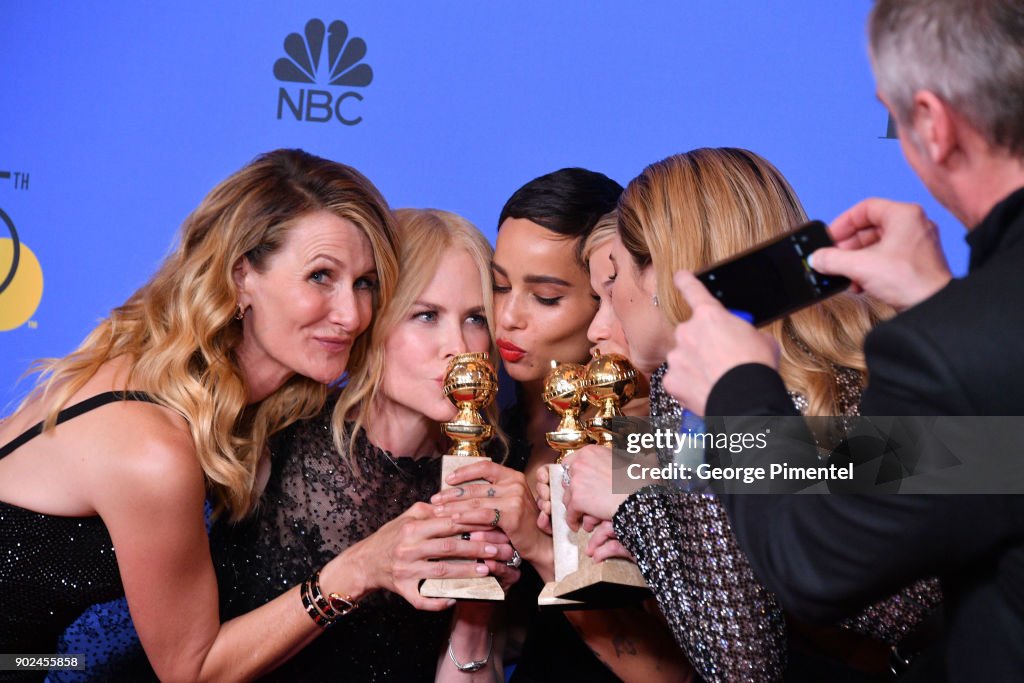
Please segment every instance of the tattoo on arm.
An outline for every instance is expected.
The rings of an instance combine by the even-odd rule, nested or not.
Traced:
[[[629,655],[637,655],[637,649],[635,643],[630,638],[623,636],[615,636],[612,641],[617,657],[621,658],[624,654]]]

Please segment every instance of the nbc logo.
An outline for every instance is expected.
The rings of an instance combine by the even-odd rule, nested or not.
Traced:
[[[320,19],[312,19],[305,25],[304,34],[290,33],[284,41],[284,49],[287,56],[279,58],[274,65],[273,72],[277,81],[322,86],[366,87],[373,81],[372,67],[360,61],[365,57],[367,49],[365,41],[357,37],[349,38],[348,26],[343,22],[335,20],[327,28]],[[363,95],[353,90],[342,92],[301,87],[295,92],[280,86],[277,105],[277,119],[282,119],[287,111],[298,121],[327,122],[335,118],[342,124],[351,126],[359,123],[363,117],[347,115],[354,103],[363,100]]]

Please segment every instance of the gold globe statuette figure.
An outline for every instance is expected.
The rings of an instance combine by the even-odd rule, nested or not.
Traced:
[[[542,606],[557,605],[575,605],[577,601],[559,599],[554,593],[557,583],[578,569],[578,552],[576,544],[576,533],[569,528],[565,519],[564,490],[561,483],[564,476],[564,469],[561,462],[569,454],[589,443],[589,437],[580,422],[580,415],[585,403],[584,391],[585,371],[583,365],[572,363],[559,363],[552,361],[550,371],[545,379],[542,397],[547,407],[561,417],[556,431],[546,433],[546,441],[558,454],[554,464],[547,465],[550,485],[552,512],[551,516],[554,553],[554,566],[555,580],[546,584],[538,597],[538,604]]]
[[[556,431],[546,433],[546,440],[551,447],[559,453],[556,462],[560,464],[565,457],[589,442],[587,433],[580,423],[579,417],[585,400],[583,391],[585,376],[584,366],[573,363],[558,363],[552,360],[552,368],[545,380],[543,399],[548,408],[562,417]]]
[[[613,419],[622,416],[621,408],[627,404],[635,394],[637,386],[637,371],[627,358],[619,354],[598,354],[586,366],[584,385],[584,393],[588,402],[597,407],[597,414],[585,423],[589,437],[596,443],[610,447],[614,440]]]
[[[491,403],[497,394],[497,377],[486,352],[458,354],[450,360],[443,386],[444,395],[458,408],[458,413],[452,421],[442,423],[442,431],[453,441],[448,453],[442,457],[441,489],[450,488],[446,483],[447,476],[460,467],[488,458],[481,453],[481,445],[492,437],[493,427],[484,420],[479,411]],[[421,596],[496,601],[504,600],[505,594],[496,578],[488,576],[475,578],[455,579],[427,579],[420,586]],[[480,480],[464,484],[484,483]]]
[[[579,529],[574,540],[577,554],[575,570],[556,581],[552,591],[555,598],[580,602],[585,606],[598,607],[634,602],[648,593],[648,587],[637,566],[625,559],[611,558],[596,564],[586,552],[592,533]],[[598,354],[586,366],[581,386],[586,401],[597,408],[596,415],[585,422],[587,434],[594,443],[611,448],[615,438],[614,419],[622,416],[621,408],[629,402],[636,392],[638,372],[627,358],[619,354]]]
[[[490,439],[494,429],[482,419],[479,411],[492,402],[497,392],[497,377],[486,352],[460,354],[451,358],[442,392],[460,410],[453,420],[442,424],[442,429],[452,442],[448,455],[463,457],[484,457],[480,450],[480,444]]]

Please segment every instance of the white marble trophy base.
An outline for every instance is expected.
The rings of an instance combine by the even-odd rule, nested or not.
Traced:
[[[611,558],[596,563],[585,551],[593,533],[581,529],[576,536],[578,552],[577,570],[557,582],[553,588],[553,596],[564,599],[570,599],[598,606],[633,602],[649,596],[650,591],[637,565],[623,558]]]
[[[561,464],[546,465],[548,471],[551,496],[551,519],[554,549],[554,564],[555,580],[546,584],[538,597],[538,606],[572,606],[582,604],[576,600],[559,598],[555,593],[558,583],[576,571],[578,567],[578,550],[575,542],[576,534],[568,526],[565,519],[565,505],[563,501],[563,493],[562,480],[564,469]]]
[[[497,579],[491,576],[451,579],[427,579],[420,586],[419,591],[424,597],[498,601],[505,600],[505,594]],[[446,482],[447,476],[460,467],[484,460],[491,460],[488,458],[445,455],[442,457],[441,490],[452,488]],[[475,480],[466,484],[487,483],[483,480]],[[454,561],[475,562],[475,560],[447,560]]]

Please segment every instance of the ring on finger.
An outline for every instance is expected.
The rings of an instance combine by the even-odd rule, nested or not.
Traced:
[[[511,559],[504,563],[509,567],[518,569],[522,565],[522,560],[521,556],[517,550],[513,547],[513,553]]]
[[[500,520],[500,516],[501,514],[499,508],[494,508],[494,517],[490,524],[491,527],[498,527]]]
[[[567,468],[563,470],[562,477],[562,482],[565,487],[569,487],[571,480],[570,474]]]

